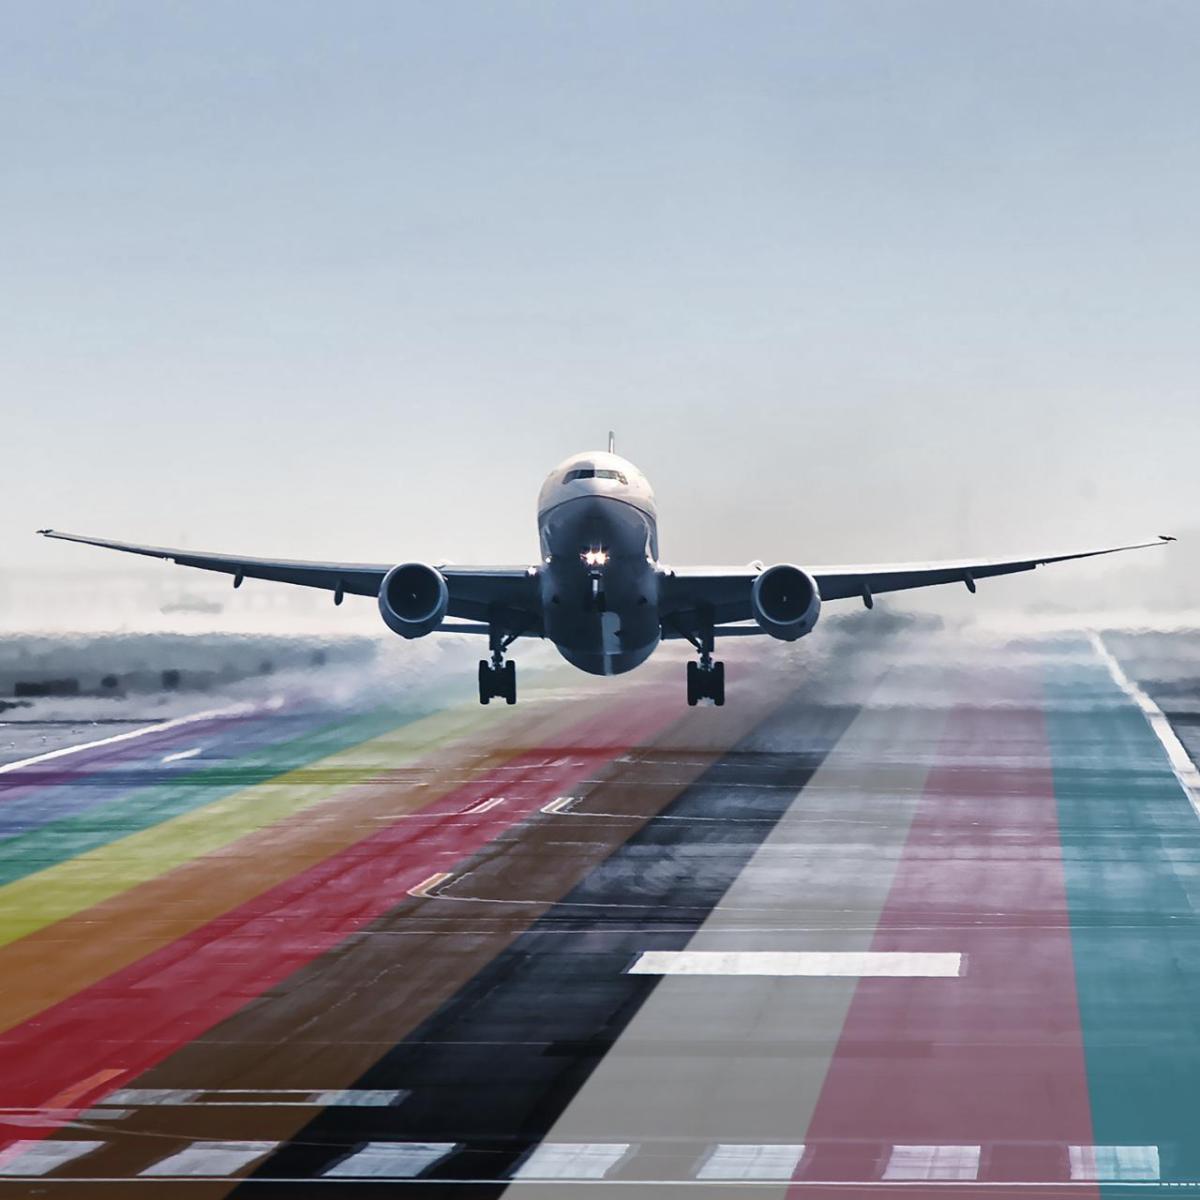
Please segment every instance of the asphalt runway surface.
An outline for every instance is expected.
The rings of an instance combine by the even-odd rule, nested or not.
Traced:
[[[410,698],[384,705],[220,705],[167,721],[104,725],[38,749],[36,720],[2,726],[9,748],[0,768],[0,1197],[587,1196],[1120,1196],[1200,1190],[1200,844],[1193,716],[1160,707],[1126,651],[1082,634],[1009,642],[901,635],[864,644],[833,636],[824,652],[739,647],[725,709],[685,707],[679,658],[600,685],[559,668],[524,680],[517,708]]]

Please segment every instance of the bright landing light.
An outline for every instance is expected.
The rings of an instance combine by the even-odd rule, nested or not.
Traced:
[[[584,562],[590,566],[602,566],[607,564],[609,556],[605,550],[601,549],[589,549],[583,553],[582,557]]]

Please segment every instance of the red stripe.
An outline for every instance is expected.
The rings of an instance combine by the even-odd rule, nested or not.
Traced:
[[[1028,696],[1020,709],[958,709],[949,720],[939,763],[929,775],[872,949],[962,952],[965,970],[959,979],[868,979],[859,982],[808,1133],[808,1149],[797,1181],[880,1180],[895,1145],[981,1146],[979,1181],[1065,1182],[1069,1176],[1067,1145],[1091,1144],[1092,1128],[1051,763],[1042,713]],[[793,1190],[806,1196],[819,1189],[811,1185]],[[828,1190],[844,1199],[846,1188]]]
[[[587,779],[606,761],[656,732],[678,716],[676,706],[658,697],[620,706],[580,725],[423,808],[421,822],[400,820],[4,1034],[0,1041],[0,1106],[36,1108],[100,1071],[119,1068],[120,1073],[91,1089],[72,1107],[85,1107],[157,1063],[358,930],[407,900],[407,890],[436,872],[450,870],[551,799]],[[18,1137],[45,1136],[72,1114],[63,1111],[45,1114],[0,1137],[0,1148]],[[465,815],[462,809],[499,794],[506,802],[479,815]]]

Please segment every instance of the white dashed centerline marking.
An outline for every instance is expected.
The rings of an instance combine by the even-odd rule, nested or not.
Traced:
[[[791,1179],[805,1151],[805,1144],[719,1144],[710,1153],[696,1173],[698,1180],[727,1180],[758,1181]]]
[[[895,1145],[883,1173],[884,1181],[909,1181],[913,1180],[934,1181],[973,1181],[977,1178],[981,1155],[981,1146],[935,1145]]]
[[[173,753],[165,756],[160,760],[164,764],[189,759],[197,756],[202,753],[202,747],[195,747],[190,749]]]
[[[960,953],[934,952],[866,952],[832,951],[798,952],[742,951],[644,951],[628,970],[633,974],[713,976],[872,977],[952,978],[961,975],[962,957]]]
[[[354,1153],[324,1171],[321,1177],[350,1178],[382,1178],[405,1179],[415,1177],[454,1151],[457,1143],[414,1143],[370,1142]]]
[[[144,1177],[225,1177],[245,1168],[277,1148],[278,1142],[262,1141],[214,1141],[210,1142],[196,1142],[142,1170],[139,1174]]]
[[[624,1143],[543,1143],[537,1147],[513,1174],[513,1179],[528,1180],[576,1180],[601,1179],[628,1154],[631,1145]]]
[[[1119,1182],[1157,1181],[1161,1178],[1158,1146],[1069,1146],[1071,1180],[1080,1181]]]
[[[0,1154],[0,1177],[21,1177],[42,1176],[104,1145],[102,1141],[86,1141],[18,1140]]]

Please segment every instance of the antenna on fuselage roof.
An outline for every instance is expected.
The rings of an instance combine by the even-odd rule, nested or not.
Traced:
[[[615,433],[610,430],[608,434],[608,451],[610,454],[615,453]]]

